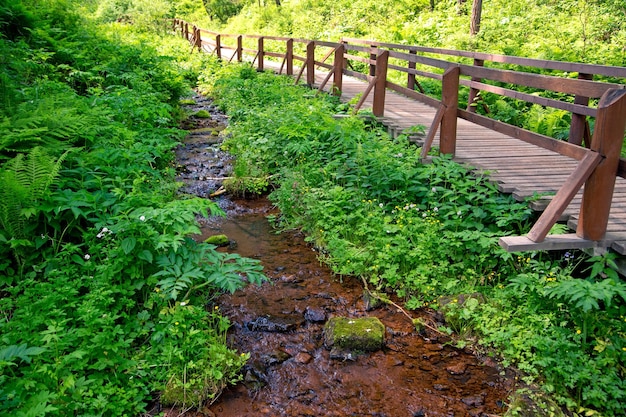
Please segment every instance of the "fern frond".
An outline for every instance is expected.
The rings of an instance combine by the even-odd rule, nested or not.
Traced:
[[[5,164],[4,169],[0,176],[0,222],[2,226],[12,237],[19,238],[23,237],[28,214],[33,211],[57,178],[63,162],[72,150],[68,150],[56,160],[48,154],[44,148],[35,146],[27,156],[20,154]]]

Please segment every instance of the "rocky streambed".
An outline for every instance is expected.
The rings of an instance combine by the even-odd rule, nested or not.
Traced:
[[[185,191],[204,197],[212,195],[228,215],[224,218],[214,218],[204,221],[201,239],[224,233],[232,243],[223,250],[260,260],[270,281],[261,286],[249,286],[234,294],[221,296],[217,302],[223,314],[230,318],[232,326],[227,339],[231,347],[252,355],[243,372],[243,382],[226,390],[216,402],[198,411],[189,411],[184,415],[234,416],[432,416],[495,416],[506,412],[506,400],[515,386],[513,375],[492,359],[451,346],[448,339],[428,329],[417,332],[410,320],[392,305],[374,303],[366,296],[361,282],[351,277],[338,277],[318,261],[318,254],[297,230],[276,234],[266,216],[278,212],[265,198],[249,200],[235,199],[221,193],[221,179],[230,175],[230,157],[219,149],[226,118],[217,111],[208,99],[197,97],[191,111],[207,110],[209,117],[192,117],[189,122],[190,136],[177,151],[181,180],[185,182]],[[330,346],[324,330],[329,320],[337,316],[351,320],[365,317],[376,318],[383,326],[382,348],[366,349],[338,349]],[[433,311],[426,310],[419,313],[424,322],[435,324],[442,319]],[[171,410],[167,415],[179,415],[177,411]]]

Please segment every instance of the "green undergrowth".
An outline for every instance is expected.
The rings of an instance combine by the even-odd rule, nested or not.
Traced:
[[[624,416],[626,340],[626,285],[616,273],[613,254],[590,258],[581,252],[509,254],[497,245],[499,236],[526,233],[534,219],[527,205],[502,194],[482,176],[444,157],[434,156],[428,164],[420,161],[419,152],[403,134],[393,140],[369,117],[333,117],[347,108],[336,99],[295,85],[292,79],[258,72],[246,65],[228,65],[201,76],[201,87],[214,97],[231,118],[230,137],[223,146],[237,157],[237,175],[248,178],[269,178],[270,199],[282,210],[276,221],[278,229],[300,228],[306,232],[308,241],[320,248],[320,257],[336,274],[360,276],[371,289],[397,296],[408,309],[439,308],[446,314],[447,325],[439,330],[455,334],[456,343],[495,348],[506,364],[515,364],[528,384],[537,384],[573,414]]]
[[[173,149],[185,134],[177,128],[182,114],[177,103],[183,94],[187,94],[200,69],[213,65],[204,57],[189,54],[188,44],[172,37],[159,37],[122,24],[102,25],[73,13],[85,4],[71,1],[0,1],[0,233],[0,414],[16,416],[102,416],[143,415],[163,392],[161,402],[187,407],[215,399],[226,385],[236,381],[248,355],[234,351],[225,345],[229,322],[211,302],[218,294],[264,280],[259,262],[217,252],[213,246],[189,238],[200,231],[195,217],[222,214],[214,202],[180,195],[175,178]]]

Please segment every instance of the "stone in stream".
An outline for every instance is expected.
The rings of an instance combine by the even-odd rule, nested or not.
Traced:
[[[226,235],[222,234],[217,234],[219,235],[213,235],[206,238],[204,242],[210,244],[218,246],[228,246],[230,243],[230,241]]]
[[[332,317],[326,324],[324,328],[324,345],[330,349],[351,352],[369,352],[381,349],[384,345],[384,340],[385,328],[378,318],[374,317],[355,318],[339,317]]]
[[[273,332],[283,333],[294,330],[303,324],[302,318],[290,317],[280,317],[262,316],[250,321],[244,323],[245,327],[250,331]]]
[[[308,307],[307,306],[304,314],[304,317],[307,322],[324,322],[326,319],[326,312],[321,308],[316,308],[312,307]]]

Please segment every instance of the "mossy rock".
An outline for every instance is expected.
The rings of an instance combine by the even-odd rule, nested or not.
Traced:
[[[223,234],[219,234],[221,235],[216,235],[210,236],[206,239],[203,241],[206,243],[218,246],[227,246],[231,243],[230,242],[227,236]]]
[[[566,417],[567,415],[555,401],[546,394],[538,390],[533,390],[525,389],[514,393],[510,399],[510,405],[503,417]]]
[[[211,117],[210,113],[206,110],[198,110],[194,115],[194,117],[199,118],[211,118]]]
[[[192,105],[196,104],[195,100],[191,99],[183,99],[179,101],[180,106],[181,105]]]
[[[385,328],[378,318],[374,317],[356,318],[334,317],[329,319],[324,328],[324,343],[327,348],[339,348],[344,350],[359,351],[366,352],[380,350],[384,345],[384,340]]]

